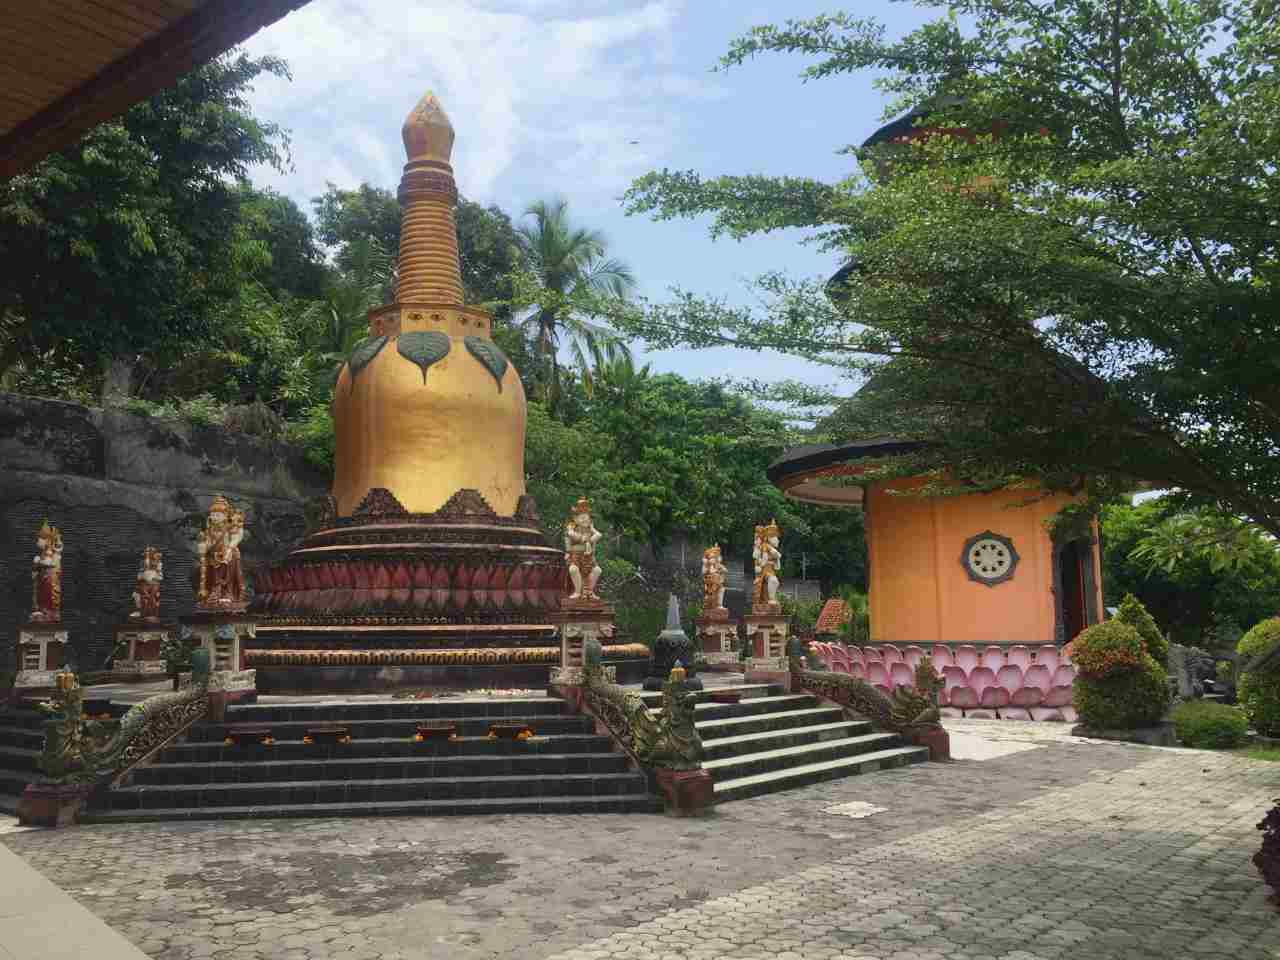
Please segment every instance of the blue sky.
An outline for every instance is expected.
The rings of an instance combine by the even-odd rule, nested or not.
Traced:
[[[728,72],[711,72],[732,39],[752,26],[840,10],[840,4],[797,0],[463,0],[316,0],[254,37],[245,45],[252,54],[272,53],[288,60],[294,79],[262,81],[252,97],[256,114],[290,129],[295,170],[285,177],[263,169],[254,179],[293,197],[306,210],[328,181],[349,189],[364,180],[394,190],[404,159],[399,133],[404,116],[427,89],[437,92],[458,134],[453,163],[460,189],[470,199],[498,205],[517,217],[532,200],[562,194],[577,222],[605,231],[613,253],[632,265],[642,296],[659,301],[670,286],[750,303],[749,279],[771,269],[826,277],[838,264],[833,256],[800,244],[798,231],[784,231],[748,240],[710,239],[705,221],[657,221],[623,214],[618,198],[634,178],[653,169],[810,176],[833,180],[848,174],[852,160],[836,152],[877,128],[886,102],[865,73],[803,84],[798,74],[809,61],[802,56],[770,55]],[[771,379],[790,376],[829,384],[832,372],[791,358],[718,348],[710,351],[665,351],[644,356],[658,369],[695,378],[728,374]],[[929,12],[886,0],[865,0],[854,8],[859,15],[881,17],[896,35],[926,20]]]

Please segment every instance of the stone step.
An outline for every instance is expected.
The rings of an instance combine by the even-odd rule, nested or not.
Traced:
[[[767,731],[776,731],[841,721],[844,717],[840,707],[814,707],[809,708],[743,716],[736,716],[719,719],[703,720],[699,717],[694,721],[701,738],[705,741],[722,737],[730,737]]]
[[[0,747],[14,747],[28,749],[41,749],[44,735],[43,729],[34,729],[22,727],[6,726],[0,726]]]
[[[387,758],[236,761],[198,763],[163,763],[135,768],[130,785],[187,785],[221,783],[253,783],[261,785],[283,781],[371,780],[382,779],[424,779],[428,777],[481,777],[629,772],[628,758],[620,753],[538,753],[524,755],[458,756],[430,756]]]
[[[714,795],[717,803],[735,800],[857,774],[896,767],[927,760],[929,751],[923,747],[898,747],[889,749],[782,769],[722,781],[714,783]]]
[[[106,823],[177,820],[241,819],[280,817],[425,816],[507,814],[660,813],[663,805],[659,799],[638,790],[636,792],[607,796],[556,796],[513,798],[475,798],[471,799],[293,804],[270,806],[235,806],[192,808],[162,808],[143,810],[86,810],[80,819],[85,823]]]
[[[418,720],[410,719],[364,720],[324,719],[318,717],[311,720],[271,721],[266,724],[271,727],[273,738],[277,740],[301,740],[308,728],[323,723],[340,723],[349,727],[353,741],[365,739],[413,738]],[[486,735],[492,722],[524,722],[538,735],[550,735],[591,732],[595,728],[589,718],[577,716],[542,715],[538,716],[524,716],[443,718],[457,721],[458,736],[480,737]],[[189,742],[214,742],[223,740],[228,726],[249,722],[228,712],[226,723],[202,723],[191,727],[187,738]]]
[[[183,763],[290,761],[334,759],[349,760],[381,758],[443,757],[464,755],[485,756],[526,755],[542,753],[573,753],[608,752],[614,748],[609,737],[585,733],[564,734],[521,741],[468,737],[454,741],[442,740],[414,741],[411,733],[399,737],[356,739],[348,744],[305,744],[300,740],[278,740],[270,745],[237,746],[224,744],[222,739],[174,744],[164,749],[155,760],[156,765]]]
[[[392,802],[406,803],[445,800],[500,799],[525,799],[547,797],[588,798],[642,793],[646,788],[644,775],[634,772],[553,775],[407,778],[395,779],[282,781],[271,783],[228,783],[173,785],[120,786],[110,790],[95,806],[111,810],[143,811],[182,808],[246,807],[269,808],[283,806]]]
[[[833,740],[872,733],[874,729],[869,721],[838,721],[840,722],[809,725],[789,729],[718,738],[704,741],[704,751],[707,760],[712,760],[810,743]]]
[[[759,774],[882,751],[900,744],[899,735],[891,733],[871,733],[863,735],[801,744],[722,758],[704,762],[704,767],[717,782],[734,780]]]
[[[44,723],[47,718],[45,714],[37,710],[19,709],[0,709],[0,726],[8,728],[17,728],[31,730],[43,731]]]
[[[567,706],[563,699],[542,696],[535,697],[397,699],[379,700],[364,702],[335,702],[260,704],[229,707],[226,718],[229,723],[319,722],[338,723],[377,720],[402,720],[406,721],[471,718],[506,719],[566,715]]]
[[[0,769],[0,794],[12,795],[15,799],[35,777],[34,771],[12,769],[5,767]]]
[[[6,746],[0,748],[0,768],[14,771],[35,773],[38,769],[37,761],[41,753],[41,749],[28,749],[16,747]]]
[[[768,684],[734,684],[707,688],[695,693],[695,703],[709,702],[712,692],[727,691],[736,691],[741,693],[742,699],[751,699],[773,695],[778,695],[782,693],[780,686]],[[642,700],[650,707],[660,706],[663,694],[659,691],[647,691],[638,693]]]
[[[756,716],[783,712],[819,706],[817,698],[808,694],[781,694],[749,698],[735,704],[721,704],[710,702],[697,703],[695,707],[695,723],[700,724],[707,721]]]
[[[724,704],[712,702],[699,702],[695,704],[695,722],[759,715],[816,706],[820,704],[816,697],[806,694],[772,694],[746,699],[734,704]],[[649,712],[655,716],[662,711],[659,705],[649,706]]]

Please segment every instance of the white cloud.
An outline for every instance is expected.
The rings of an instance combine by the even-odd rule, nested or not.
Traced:
[[[248,41],[250,53],[278,55],[289,63],[293,81],[263,80],[252,97],[255,113],[291,129],[296,173],[282,177],[265,170],[258,179],[304,202],[323,191],[326,179],[353,187],[361,178],[386,187],[397,183],[403,158],[398,131],[403,118],[425,90],[434,89],[452,118],[458,137],[453,160],[462,192],[475,199],[505,203],[513,181],[535,181],[548,193],[565,184],[583,204],[615,196],[633,177],[659,164],[682,134],[678,103],[715,97],[715,85],[700,67],[674,67],[674,30],[683,0],[636,0],[622,3],[599,0],[443,0],[394,4],[379,0],[316,0]]]

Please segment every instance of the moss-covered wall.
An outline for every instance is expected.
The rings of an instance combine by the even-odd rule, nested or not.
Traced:
[[[294,447],[224,430],[0,392],[0,670],[12,665],[17,626],[30,614],[31,571],[35,534],[44,518],[63,531],[63,616],[83,668],[99,667],[109,655],[113,626],[126,617],[142,549],[149,544],[163,550],[165,574],[161,612],[167,621],[191,610],[194,600],[193,541],[213,497],[221,493],[246,514],[247,534],[241,548],[246,574],[281,555],[304,532],[303,502],[328,492],[329,478],[307,464]]]

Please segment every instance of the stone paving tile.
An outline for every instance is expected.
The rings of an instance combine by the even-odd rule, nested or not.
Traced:
[[[1036,750],[947,765],[923,764],[728,804],[701,821],[633,816],[248,821],[116,825],[0,836],[4,842],[153,957],[168,960],[208,957],[254,960],[473,958],[815,958],[847,960],[1039,960],[1165,957],[1280,958],[1280,917],[1263,900],[1264,889],[1248,860],[1257,846],[1256,821],[1280,788],[1280,766],[1207,753],[1078,742],[1064,725],[949,723],[960,734],[1036,743]],[[827,809],[856,800],[884,810],[858,820]]]

